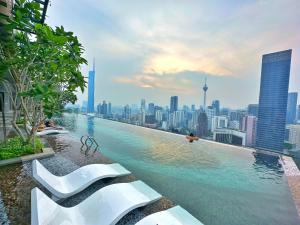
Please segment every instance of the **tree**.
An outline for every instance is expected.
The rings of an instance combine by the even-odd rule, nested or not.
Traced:
[[[6,88],[12,101],[13,113],[12,125],[23,139],[25,141],[34,143],[34,136],[40,123],[46,119],[51,117],[62,109],[63,105],[69,102],[74,103],[77,99],[75,93],[78,88],[83,92],[85,85],[84,78],[80,71],[80,65],[88,63],[82,56],[84,50],[77,37],[71,32],[65,31],[63,27],[55,27],[54,29],[47,25],[36,22],[40,16],[40,8],[39,4],[33,1],[25,0],[15,2],[13,10],[13,16],[10,18],[5,18],[7,22],[2,24],[4,32],[11,35],[1,35],[0,42],[0,57],[1,63],[0,70],[7,71],[13,82],[3,82]],[[24,135],[16,122],[20,116],[24,117],[24,125],[26,133]]]

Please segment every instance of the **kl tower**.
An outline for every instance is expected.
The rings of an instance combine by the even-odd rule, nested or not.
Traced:
[[[203,85],[204,97],[204,103],[203,106],[205,112],[206,110],[206,93],[208,89],[207,83],[206,82],[207,82],[207,78],[205,78],[205,82],[204,87]]]

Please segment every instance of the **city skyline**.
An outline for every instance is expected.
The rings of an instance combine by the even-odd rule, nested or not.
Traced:
[[[300,75],[300,33],[298,27],[300,19],[296,12],[300,2],[291,0],[274,2],[266,1],[229,1],[219,7],[221,3],[192,1],[188,4],[183,4],[179,1],[161,3],[156,1],[149,3],[143,1],[135,3],[131,2],[99,1],[88,0],[75,5],[68,0],[53,2],[49,12],[48,22],[52,25],[59,25],[63,21],[66,28],[74,30],[84,45],[86,50],[85,56],[90,62],[95,55],[97,67],[95,102],[106,99],[118,105],[123,105],[129,102],[139,102],[141,98],[147,98],[149,102],[156,102],[161,105],[168,105],[169,96],[178,95],[181,101],[189,105],[194,104],[199,105],[203,98],[202,87],[206,76],[210,88],[207,93],[207,103],[218,98],[223,105],[233,108],[242,108],[248,105],[244,103],[258,103],[258,99],[261,55],[286,49],[294,49],[291,72],[290,92],[299,92]],[[88,16],[78,19],[72,17],[73,13],[80,13]],[[87,74],[92,65],[82,67],[83,74]],[[87,98],[87,90],[84,95],[78,95],[80,102]],[[249,22],[250,17],[254,19]]]

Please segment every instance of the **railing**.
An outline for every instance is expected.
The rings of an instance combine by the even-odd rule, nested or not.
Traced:
[[[94,152],[98,150],[96,149],[98,149],[99,145],[96,140],[92,137],[87,135],[83,135],[80,139],[81,143],[82,143],[81,150],[83,150],[85,145],[86,149],[85,152],[87,153],[93,146],[95,147]]]

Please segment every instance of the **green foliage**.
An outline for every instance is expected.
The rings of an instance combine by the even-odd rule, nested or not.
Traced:
[[[41,139],[37,138],[35,140],[35,149],[32,144],[21,141],[23,140],[19,137],[16,137],[8,139],[6,143],[0,143],[0,160],[23,156],[25,155],[32,154],[40,152],[43,147],[43,145],[41,141]]]
[[[80,65],[88,63],[82,56],[84,49],[73,32],[65,31],[64,27],[57,27],[53,28],[45,24],[39,22],[41,16],[40,9],[40,5],[33,0],[17,0],[14,5],[12,17],[6,18],[6,22],[1,24],[1,31],[5,31],[5,35],[0,34],[0,77],[8,73],[13,81],[14,91],[17,100],[15,101],[14,110],[21,110],[24,114],[25,122],[31,124],[34,130],[46,117],[51,118],[53,115],[62,111],[64,105],[69,102],[74,103],[77,99],[75,92],[79,89],[83,91],[86,85],[84,78],[80,70]],[[35,132],[30,132],[31,137]]]

